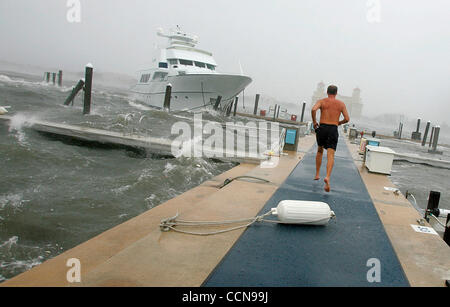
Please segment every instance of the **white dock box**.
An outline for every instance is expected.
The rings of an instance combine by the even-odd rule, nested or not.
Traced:
[[[371,172],[386,174],[391,174],[392,165],[395,153],[392,149],[385,147],[366,145],[366,160],[365,164],[368,170]]]

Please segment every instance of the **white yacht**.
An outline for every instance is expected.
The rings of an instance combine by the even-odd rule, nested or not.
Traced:
[[[131,90],[135,99],[153,107],[162,108],[164,103],[165,91],[168,84],[172,84],[170,110],[195,110],[214,107],[220,95],[220,109],[227,108],[232,101],[252,82],[251,78],[243,75],[235,74],[225,74],[217,71],[217,65],[212,53],[195,48],[198,42],[197,37],[184,33],[179,29],[172,30],[170,34],[164,34],[162,30],[158,30],[157,34],[162,37],[168,38],[169,46],[160,50],[159,60],[155,61],[155,67],[139,71],[138,82]]]

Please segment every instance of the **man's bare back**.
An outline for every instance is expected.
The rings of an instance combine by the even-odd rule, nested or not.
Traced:
[[[321,124],[325,124],[334,125],[338,126],[348,121],[349,117],[345,104],[343,102],[332,97],[328,97],[317,102],[313,109],[314,111],[321,110],[320,121]],[[341,113],[344,115],[344,120],[340,122],[339,120]]]

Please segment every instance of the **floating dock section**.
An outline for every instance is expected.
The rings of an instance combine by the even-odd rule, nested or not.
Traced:
[[[127,147],[137,149],[143,149],[153,154],[164,156],[174,157],[173,148],[183,148],[183,142],[169,139],[170,138],[161,138],[123,133],[75,125],[58,123],[36,120],[30,120],[24,123],[24,126],[43,133],[54,135],[60,137],[65,137],[87,142]],[[250,156],[245,152],[234,151],[229,153],[220,148],[216,149],[212,148],[203,147],[202,150],[204,154],[219,160],[241,163],[247,163],[258,164],[270,158],[262,154],[255,157]],[[0,122],[8,124],[14,120],[14,116],[0,115]]]

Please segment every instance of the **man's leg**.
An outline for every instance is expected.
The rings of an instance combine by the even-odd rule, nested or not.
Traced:
[[[330,148],[328,148],[327,151],[327,174],[325,179],[324,180],[325,184],[325,188],[324,188],[326,192],[330,192],[330,178],[334,164],[334,160],[335,150]]]
[[[323,147],[319,146],[318,149],[318,151],[316,157],[316,175],[314,179],[315,180],[319,180],[320,178],[320,171],[323,155]]]

